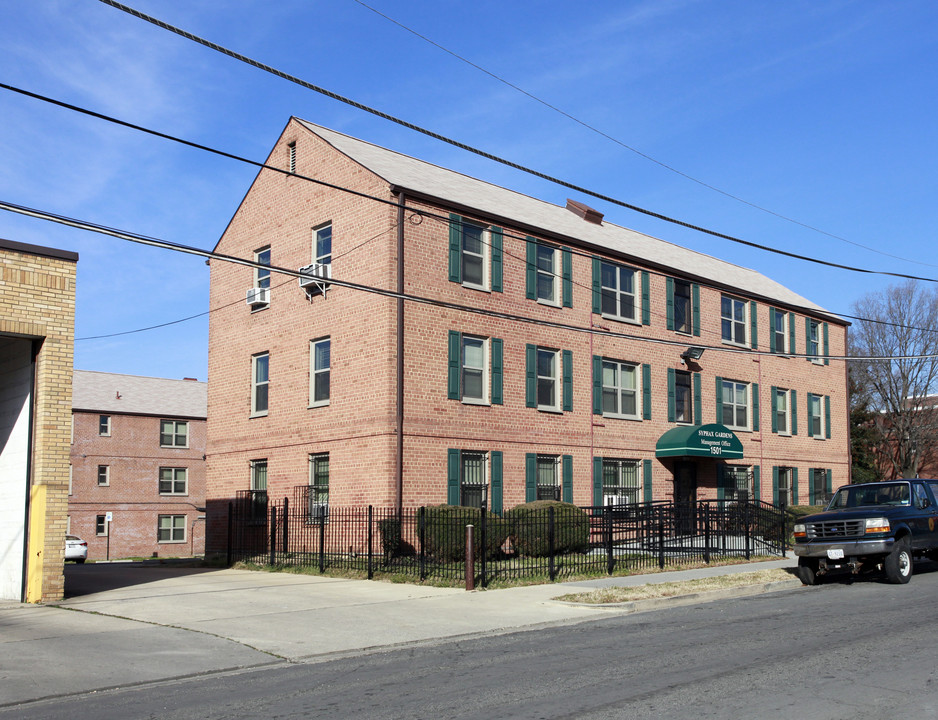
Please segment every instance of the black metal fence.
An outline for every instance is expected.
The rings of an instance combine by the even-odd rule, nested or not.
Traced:
[[[229,506],[228,560],[275,565],[291,565],[360,572],[370,578],[379,573],[425,580],[431,578],[456,581],[467,577],[467,525],[473,525],[473,549],[469,574],[483,587],[494,580],[554,579],[583,574],[609,574],[678,563],[709,562],[716,557],[785,556],[789,529],[785,510],[758,501],[675,503],[670,501],[583,508],[556,503],[517,507],[501,516],[475,508],[444,506],[396,509],[370,507],[336,508],[314,502],[306,487],[298,487],[292,499],[269,503],[266,493],[244,492]]]

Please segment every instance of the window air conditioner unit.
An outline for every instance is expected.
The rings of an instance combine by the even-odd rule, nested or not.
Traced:
[[[246,302],[249,306],[253,307],[270,304],[269,303],[270,288],[265,288],[254,287],[247,290],[246,298]]]
[[[302,273],[303,277],[298,278],[300,288],[306,288],[318,285],[322,285],[331,278],[331,263],[313,263],[309,265],[299,268],[298,272]]]
[[[328,504],[312,502],[309,505],[309,519],[324,520],[328,518]]]

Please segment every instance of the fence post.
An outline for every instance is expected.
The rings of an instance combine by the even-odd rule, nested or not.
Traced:
[[[367,568],[367,575],[368,579],[373,579],[373,505],[368,505],[368,527],[367,531],[368,539]]]
[[[658,526],[658,534],[659,568],[662,569],[665,567],[664,540],[664,522],[662,517],[659,517]]]
[[[276,506],[272,503],[268,503],[268,512],[270,525],[269,530],[269,565],[276,565],[277,520],[277,511]]]
[[[483,588],[487,587],[487,517],[486,508],[482,506],[480,516],[480,533],[481,531],[480,542],[481,553],[480,562],[480,582]]]
[[[603,521],[607,550],[607,574],[613,574],[615,567],[615,562],[613,552],[613,520],[610,506],[603,506],[602,510],[603,516]]]
[[[425,524],[425,506],[420,506],[418,513],[418,536],[420,548],[419,555],[419,563],[420,577],[422,581],[426,579],[426,565],[425,542],[425,535],[426,531]]]
[[[554,506],[548,506],[548,532],[549,566],[549,577],[552,582],[556,578],[555,558],[555,523]]]
[[[320,513],[318,517],[319,529],[319,572],[324,574],[325,568],[325,533],[326,525],[324,513]]]
[[[232,538],[233,516],[233,504],[230,500],[228,504],[227,527],[227,540],[226,563],[226,567],[231,567],[232,563]]]
[[[745,556],[747,560],[751,560],[751,506],[747,501],[744,512],[745,534]]]
[[[710,552],[710,503],[706,502],[704,505],[704,540],[705,544],[704,551],[704,559],[707,564],[711,563]]]
[[[782,536],[782,555],[783,557],[787,555],[787,541],[788,537],[787,530],[787,513],[784,502],[780,505],[781,514]]]
[[[466,526],[465,570],[465,583],[467,591],[474,590],[475,571],[474,570],[474,526],[470,524]]]
[[[290,518],[289,513],[289,501],[288,497],[284,497],[282,531],[282,543],[281,547],[285,557],[289,552],[289,522]]]

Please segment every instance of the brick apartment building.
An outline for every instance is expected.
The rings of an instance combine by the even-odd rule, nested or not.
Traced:
[[[546,496],[585,505],[666,499],[731,498],[744,494],[775,503],[807,502],[848,480],[848,410],[844,321],[757,272],[614,225],[579,201],[557,206],[292,118],[273,149],[267,164],[285,171],[261,170],[218,243],[217,251],[258,262],[259,268],[212,260],[208,418],[209,549],[222,549],[226,503],[250,490],[281,499],[304,485],[315,504],[401,506],[486,503],[494,512]],[[342,281],[419,298],[417,302],[343,285]],[[264,266],[305,270],[302,279],[268,271]],[[356,195],[293,175],[353,190]]]
[[[67,510],[69,417],[74,338],[75,283],[78,254],[0,239],[0,599],[33,602],[60,600],[64,592],[63,560]]]
[[[178,380],[75,370],[73,380],[71,474],[68,503],[69,531],[87,541],[89,560],[135,557],[187,557],[204,553],[205,514],[206,383],[189,379]]]

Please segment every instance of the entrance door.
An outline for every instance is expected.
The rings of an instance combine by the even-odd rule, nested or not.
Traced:
[[[696,519],[697,486],[696,469],[696,462],[676,461],[674,467],[675,533],[683,535],[695,535]]]

